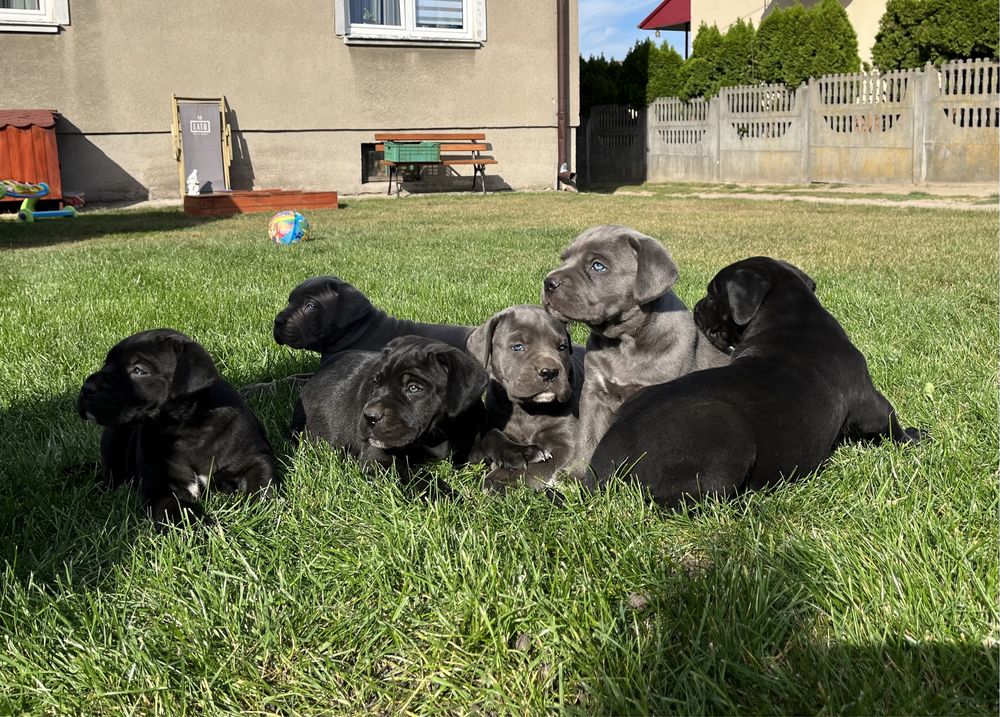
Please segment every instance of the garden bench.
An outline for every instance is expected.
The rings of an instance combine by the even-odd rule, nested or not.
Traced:
[[[482,152],[491,150],[491,146],[485,141],[485,132],[424,132],[390,133],[375,133],[375,151],[384,151],[386,142],[396,142],[408,145],[420,142],[431,142],[439,144],[439,158],[434,160],[391,160],[383,159],[379,162],[389,168],[389,187],[387,194],[392,194],[392,182],[396,181],[396,194],[399,195],[400,188],[399,165],[412,165],[417,167],[418,176],[423,166],[437,164],[447,166],[471,166],[473,170],[472,190],[474,189],[477,175],[481,177],[483,194],[486,194],[485,177],[485,165],[498,163],[492,156],[484,156]]]

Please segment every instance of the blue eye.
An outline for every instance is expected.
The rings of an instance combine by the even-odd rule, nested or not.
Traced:
[[[565,343],[561,343],[557,348],[558,352],[563,352],[567,350],[569,345]]]
[[[594,261],[591,265],[591,269],[599,273],[603,272],[607,270],[607,268],[604,264],[599,261]]]
[[[515,343],[510,347],[512,351],[519,352],[524,352],[526,347],[523,344],[519,343]]]

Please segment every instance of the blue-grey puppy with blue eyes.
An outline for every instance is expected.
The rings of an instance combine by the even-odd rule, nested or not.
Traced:
[[[573,346],[565,324],[537,305],[516,305],[497,313],[470,334],[466,349],[489,372],[490,382],[486,396],[488,430],[480,441],[475,459],[484,461],[492,467],[484,486],[490,490],[502,490],[521,482],[535,489],[545,488],[548,481],[572,456],[577,428],[579,398],[583,380],[583,346]]]
[[[543,281],[542,304],[559,320],[584,322],[591,329],[585,363],[585,378],[580,401],[580,425],[573,459],[568,464],[572,473],[582,475],[593,452],[622,403],[641,388],[672,380],[693,371],[724,365],[729,361],[728,355],[714,346],[698,329],[689,310],[671,290],[680,273],[666,248],[658,240],[627,227],[616,225],[600,225],[581,232],[561,255],[562,265],[548,274]]]

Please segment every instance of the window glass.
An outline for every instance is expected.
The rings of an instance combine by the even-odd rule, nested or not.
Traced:
[[[31,10],[38,11],[40,8],[40,0],[0,0],[0,9]]]
[[[350,0],[349,8],[350,12],[350,22],[356,24],[364,24],[398,26],[402,25],[399,0]]]
[[[463,7],[463,0],[415,0],[416,16],[416,23],[418,27],[446,29],[460,29],[464,28]]]

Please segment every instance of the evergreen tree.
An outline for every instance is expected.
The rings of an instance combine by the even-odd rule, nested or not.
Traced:
[[[808,76],[813,77],[829,74],[858,72],[861,66],[856,32],[851,24],[846,12],[837,0],[824,0],[806,12],[809,17],[810,47],[812,55]]]
[[[884,71],[919,67],[928,62],[938,64],[953,59],[976,58],[997,58],[1000,20],[1000,8],[995,0],[889,0],[880,22],[880,27],[872,53],[874,64]]]
[[[709,26],[702,23],[692,44],[692,52],[684,67],[684,82],[679,96],[685,100],[700,96],[708,98],[716,94],[720,85],[722,73],[721,66],[723,51],[723,36],[715,25]]]
[[[649,58],[649,68],[648,81],[646,89],[646,105],[661,97],[675,97],[680,93],[683,82],[681,71],[684,62],[680,54],[665,40],[658,49],[655,45],[650,49]]]

